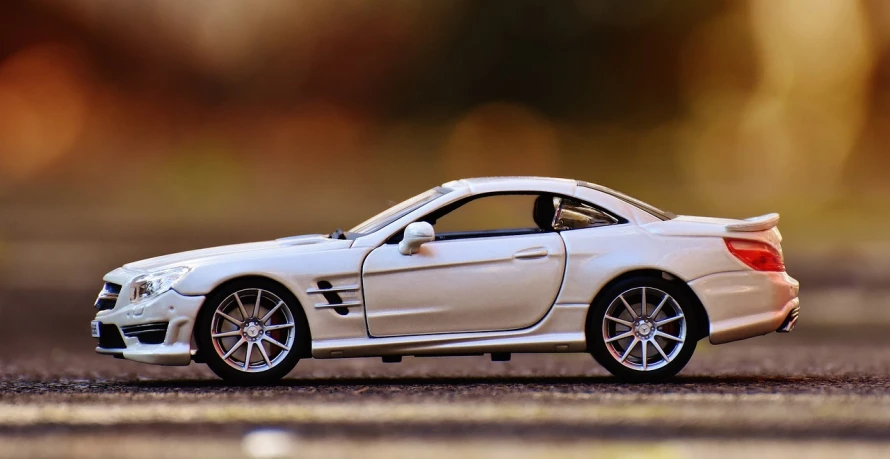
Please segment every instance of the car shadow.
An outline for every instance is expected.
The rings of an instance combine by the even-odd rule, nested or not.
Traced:
[[[455,387],[484,386],[512,386],[513,390],[526,386],[537,391],[542,386],[579,386],[625,388],[637,387],[641,389],[654,388],[687,389],[692,392],[708,389],[716,390],[731,387],[769,387],[773,389],[789,386],[836,384],[846,379],[841,377],[775,376],[684,376],[657,383],[629,383],[610,376],[480,376],[476,377],[384,377],[300,378],[284,379],[273,384],[261,385],[238,385],[215,379],[146,380],[132,381],[114,381],[114,385],[151,390],[202,389],[263,388],[353,388],[357,387],[380,388],[391,388],[425,386],[451,386]]]

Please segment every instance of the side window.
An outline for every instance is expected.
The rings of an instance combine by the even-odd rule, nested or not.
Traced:
[[[504,232],[509,233],[512,229],[520,232],[538,232],[550,228],[540,228],[534,216],[535,205],[539,195],[492,195],[475,199],[468,202],[432,222],[436,233],[445,236],[456,233]],[[552,198],[550,198],[551,214],[555,211]]]
[[[554,220],[554,228],[557,230],[566,230],[604,226],[619,223],[619,219],[601,210],[574,199],[562,198],[559,202]]]

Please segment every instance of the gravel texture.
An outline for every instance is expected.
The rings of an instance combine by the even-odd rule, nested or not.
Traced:
[[[609,377],[588,355],[514,355],[511,362],[491,362],[487,357],[405,358],[401,364],[386,364],[375,358],[333,361],[301,361],[287,379],[270,387],[235,387],[220,382],[203,365],[156,367],[95,355],[88,328],[93,293],[63,292],[28,294],[0,291],[0,309],[15,325],[26,319],[42,326],[8,326],[0,351],[0,457],[94,457],[90,444],[107,448],[98,456],[119,457],[352,457],[358,454],[374,457],[490,457],[590,457],[631,454],[643,457],[709,457],[718,451],[730,458],[751,450],[767,457],[783,456],[792,451],[811,457],[831,457],[842,451],[853,457],[879,457],[890,445],[890,335],[882,324],[818,321],[807,323],[806,304],[797,330],[719,346],[700,342],[695,356],[681,376],[667,384],[623,384]],[[281,446],[272,456],[256,443]]]

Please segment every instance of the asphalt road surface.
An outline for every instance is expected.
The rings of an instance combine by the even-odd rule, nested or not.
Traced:
[[[405,358],[401,364],[385,364],[376,359],[300,362],[288,378],[275,387],[234,387],[223,384],[202,366],[156,367],[95,355],[88,329],[93,292],[0,292],[0,310],[6,318],[0,354],[0,458],[41,457],[364,457],[510,457],[730,457],[887,457],[890,453],[890,332],[884,323],[808,323],[805,304],[798,330],[715,347],[701,342],[693,360],[679,378],[668,384],[622,384],[609,377],[588,355],[515,355],[511,362],[492,362],[485,357]]]

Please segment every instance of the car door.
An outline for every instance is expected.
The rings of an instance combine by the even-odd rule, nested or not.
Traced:
[[[362,277],[367,323],[371,335],[380,337],[442,333],[476,332],[520,329],[534,325],[550,310],[561,286],[565,265],[565,246],[560,235],[549,228],[542,228],[532,220],[532,206],[518,206],[519,215],[524,215],[531,223],[515,223],[501,202],[475,207],[486,223],[469,229],[452,226],[449,231],[438,233],[444,223],[441,217],[436,218],[437,239],[422,245],[417,253],[410,255],[401,254],[396,243],[385,244],[372,251],[365,260]],[[537,196],[531,196],[529,202],[533,202]]]

